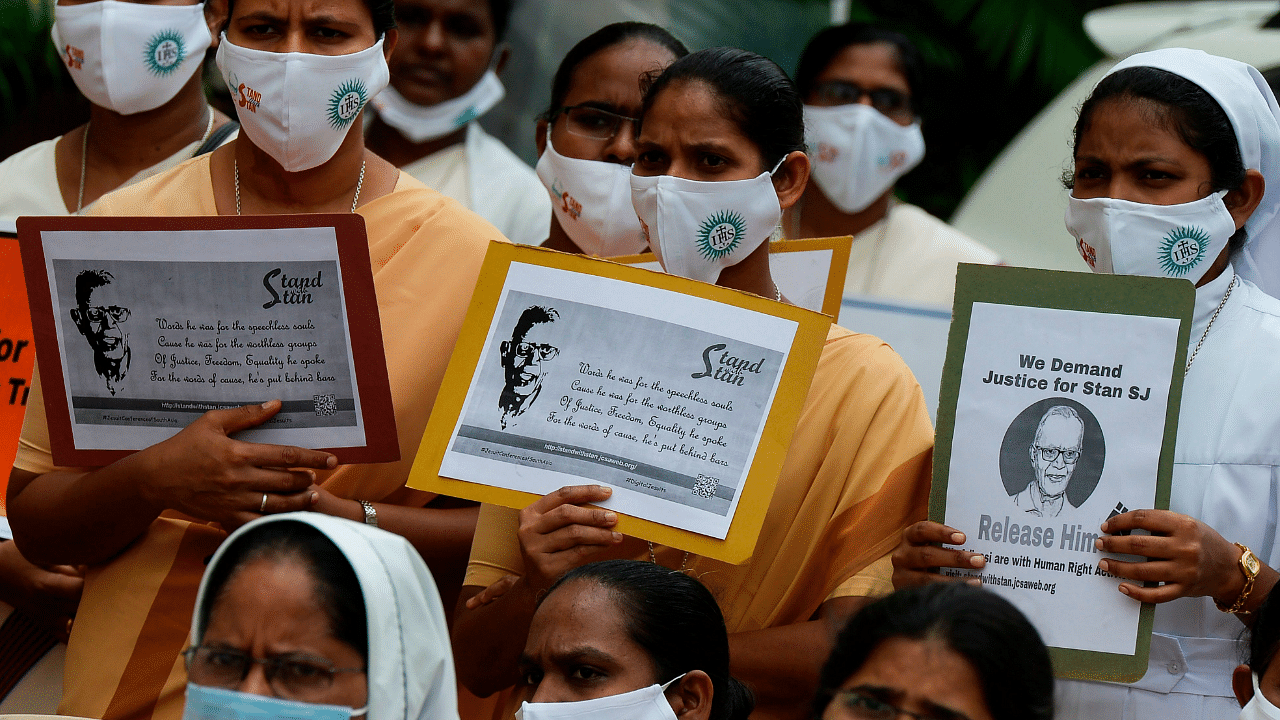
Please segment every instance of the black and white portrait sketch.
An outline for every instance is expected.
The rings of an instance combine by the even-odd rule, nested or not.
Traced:
[[[126,295],[115,283],[114,275],[104,270],[89,269],[79,273],[75,280],[75,306],[68,311],[76,327],[91,348],[95,371],[105,382],[107,388],[113,396],[129,370],[130,361],[129,334],[125,325],[130,315],[130,309],[122,304]]]
[[[555,359],[559,352],[554,325],[560,316],[554,308],[531,305],[522,312],[515,326],[510,340],[501,343],[500,354],[504,377],[504,386],[498,401],[501,417],[501,427],[505,429],[525,413],[538,397],[550,363]]]
[[[1002,443],[1000,463],[1002,479],[1013,503],[1023,512],[1040,517],[1056,517],[1069,507],[1080,507],[1093,492],[1101,475],[1105,449],[1101,429],[1093,415],[1081,403],[1065,398],[1049,398],[1032,405],[1020,413],[1011,424]]]

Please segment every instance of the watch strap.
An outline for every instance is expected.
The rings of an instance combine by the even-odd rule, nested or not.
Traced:
[[[1245,579],[1244,585],[1235,602],[1229,607],[1215,601],[1215,605],[1222,611],[1231,614],[1247,614],[1243,609],[1252,592],[1258,573],[1256,569],[1251,570],[1248,561],[1251,555],[1254,559],[1254,563],[1257,563],[1256,557],[1249,548],[1238,542],[1234,544],[1242,550],[1238,566]]]
[[[371,502],[363,500],[359,501],[363,509],[365,524],[375,527],[378,527],[377,513]]]

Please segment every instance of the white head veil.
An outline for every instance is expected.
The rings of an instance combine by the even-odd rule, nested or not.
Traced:
[[[449,635],[435,582],[419,554],[404,538],[370,526],[316,513],[298,512],[264,517],[244,525],[227,539],[213,556],[199,588],[191,630],[191,644],[199,644],[204,632],[201,611],[206,601],[207,581],[229,547],[247,531],[271,522],[302,522],[317,528],[336,545],[353,567],[364,596],[368,628],[368,664],[369,720],[458,720],[456,688]]]
[[[1132,55],[1114,66],[1108,74],[1130,67],[1152,67],[1176,74],[1194,83],[1212,96],[1225,112],[1236,134],[1245,169],[1259,170],[1265,179],[1265,195],[1246,225],[1248,242],[1233,258],[1237,271],[1273,296],[1280,295],[1280,206],[1280,110],[1270,88],[1257,69],[1245,63],[1186,48],[1168,48]]]

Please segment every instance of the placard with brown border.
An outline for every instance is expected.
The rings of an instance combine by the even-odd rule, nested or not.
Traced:
[[[281,411],[264,425],[237,433],[239,439],[325,449],[345,463],[396,461],[399,451],[364,219],[347,213],[237,217],[22,217],[17,222],[54,462],[62,466],[102,466],[174,435],[206,411],[280,399]]]

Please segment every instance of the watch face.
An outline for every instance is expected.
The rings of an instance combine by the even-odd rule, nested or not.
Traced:
[[[1250,575],[1256,575],[1260,569],[1260,563],[1256,556],[1251,552],[1245,552],[1240,559],[1243,566]]]

